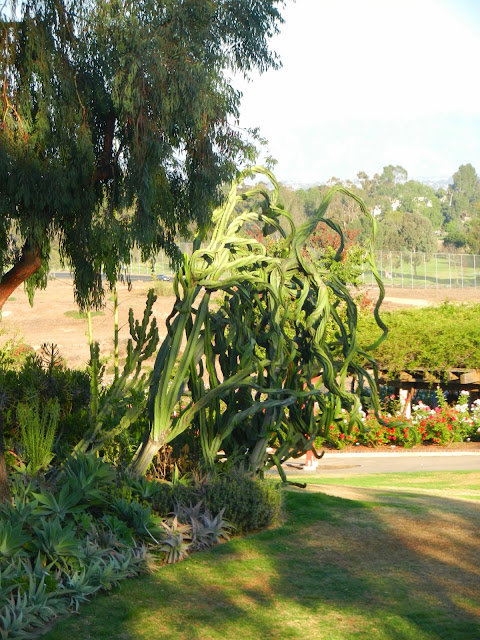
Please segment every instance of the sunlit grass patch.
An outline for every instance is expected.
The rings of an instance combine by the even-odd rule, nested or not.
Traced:
[[[87,317],[87,313],[76,310],[70,310],[65,312],[64,311],[64,316],[71,318],[78,319],[86,319]],[[91,317],[101,316],[105,316],[105,312],[101,311],[94,311],[90,312]]]

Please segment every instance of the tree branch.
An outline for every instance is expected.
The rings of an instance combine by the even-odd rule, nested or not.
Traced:
[[[4,304],[15,289],[32,275],[40,269],[42,265],[39,248],[38,246],[32,251],[26,243],[23,249],[21,258],[14,267],[4,274],[0,282],[0,310]]]
[[[93,176],[93,182],[96,183],[115,178],[118,173],[118,168],[113,157],[113,144],[116,119],[115,114],[112,109],[108,115],[106,120],[104,140],[103,149],[99,157],[97,167]]]

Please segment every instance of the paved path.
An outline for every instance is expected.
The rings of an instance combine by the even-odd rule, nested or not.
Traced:
[[[313,471],[306,469],[303,458],[290,461],[284,465],[287,476],[301,475],[306,476],[324,476],[335,477],[359,474],[415,472],[428,471],[480,471],[480,452],[412,453],[386,453],[358,454],[326,453],[322,459],[318,461],[318,467]]]

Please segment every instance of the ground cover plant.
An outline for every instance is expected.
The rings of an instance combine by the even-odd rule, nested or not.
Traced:
[[[277,521],[281,508],[282,496],[273,481],[261,481],[237,472],[223,477],[204,478],[197,484],[186,485],[134,479],[121,474],[94,454],[77,454],[66,459],[60,467],[52,468],[47,476],[34,477],[29,466],[24,474],[17,473],[11,482],[13,501],[0,504],[0,633],[2,638],[22,638],[39,629],[56,617],[73,610],[100,590],[109,590],[121,580],[146,571],[149,559],[157,564],[178,562],[194,551],[203,550],[228,539],[233,532],[254,530],[268,526]]]
[[[134,581],[127,581],[106,600],[102,595],[83,608],[79,616],[59,622],[45,637],[50,640],[79,635],[86,639],[162,637],[167,640],[214,639],[240,637],[250,640],[260,637],[298,639],[308,636],[317,640],[352,640],[357,637],[372,640],[405,640],[476,640],[480,622],[478,565],[480,549],[478,530],[480,519],[478,505],[468,500],[455,499],[446,490],[430,495],[413,489],[409,473],[395,480],[399,491],[391,487],[382,502],[374,489],[365,489],[352,500],[343,498],[344,487],[330,487],[339,493],[334,496],[316,492],[287,493],[287,520],[280,528],[233,540],[204,554],[191,557],[186,563],[164,568]],[[479,473],[458,475],[478,488]],[[428,477],[441,487],[444,476],[438,473]],[[408,496],[402,498],[401,489],[408,489]]]

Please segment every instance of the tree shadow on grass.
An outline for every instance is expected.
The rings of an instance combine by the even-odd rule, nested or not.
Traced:
[[[314,638],[320,640],[380,639],[397,640],[416,639],[478,640],[480,625],[478,594],[480,590],[478,537],[480,514],[474,503],[471,509],[451,499],[421,495],[409,497],[412,503],[419,502],[414,510],[391,509],[389,505],[366,504],[318,493],[287,493],[288,518],[282,527],[232,541],[209,552],[194,555],[188,561],[124,583],[112,595],[99,597],[81,610],[80,617],[64,620],[45,638],[96,638],[187,640],[238,640]]]

